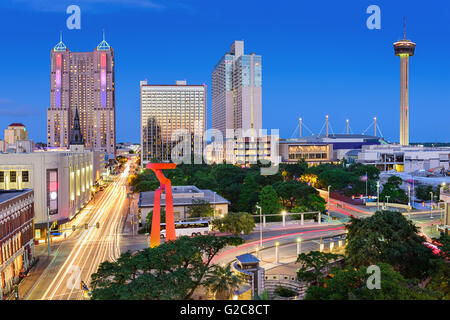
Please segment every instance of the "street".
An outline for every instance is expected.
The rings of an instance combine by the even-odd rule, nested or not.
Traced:
[[[89,228],[80,230],[66,240],[61,242],[57,247],[52,246],[52,252],[53,260],[35,285],[28,294],[27,299],[32,300],[75,300],[84,299],[80,284],[81,279],[89,288],[91,275],[96,272],[100,263],[106,260],[113,261],[120,255],[120,237],[122,221],[125,217],[128,202],[126,200],[129,164],[125,169],[104,191],[100,198],[95,201],[87,217]],[[95,228],[98,221],[100,228]]]

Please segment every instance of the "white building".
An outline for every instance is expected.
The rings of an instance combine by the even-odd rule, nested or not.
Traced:
[[[261,56],[253,53],[249,54],[244,54],[244,41],[234,41],[231,46],[230,51],[225,54],[216,65],[212,73],[212,128],[220,130],[225,138],[226,133],[226,129],[241,129],[245,131],[253,128],[257,133],[262,127],[262,67]]]
[[[88,201],[91,194],[91,188],[100,176],[104,166],[104,153],[99,151],[91,151],[75,152],[67,150],[59,151],[41,151],[17,154],[16,153],[0,154],[0,190],[12,190],[33,189],[35,204],[35,239],[43,238],[43,232],[47,227],[47,208],[49,208],[50,223],[56,221],[59,226],[71,220]]]
[[[380,169],[380,171],[387,171],[394,170],[398,172],[411,172],[419,170],[429,170],[433,171],[437,169],[449,170],[450,152],[450,147],[433,147],[411,146],[402,146],[393,144],[391,145],[368,145],[362,147],[362,151],[358,153],[358,157],[356,161],[360,163],[373,165]]]
[[[206,85],[187,85],[185,81],[176,81],[176,85],[154,85],[150,84],[146,81],[140,81],[141,141],[141,163],[142,167],[153,158],[163,162],[172,162],[172,149],[179,143],[178,139],[184,139],[184,136],[176,136],[184,131],[192,143],[186,142],[186,148],[190,149],[191,153],[197,152],[202,156],[206,140],[203,136],[206,129],[207,105],[207,90]],[[185,150],[174,150],[179,157],[182,154],[187,154]],[[175,141],[171,140],[175,137]]]
[[[195,186],[189,185],[191,186],[172,186],[172,192],[174,216],[175,221],[185,220],[190,217],[190,210],[191,206],[197,203],[202,202],[209,203],[214,211],[214,217],[222,217],[228,214],[228,207],[230,202],[216,193],[210,190],[203,190],[199,189]],[[142,221],[145,221],[149,212],[153,211],[155,195],[155,191],[150,191],[148,192],[141,192],[139,195],[139,201],[138,205],[141,210],[141,217]],[[166,195],[164,192],[161,196],[161,208],[165,208],[165,203]]]

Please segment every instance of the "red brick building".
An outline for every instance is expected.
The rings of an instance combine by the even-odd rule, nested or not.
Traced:
[[[27,189],[25,190],[16,190],[0,191],[0,294],[6,295],[12,290],[14,285],[19,279],[20,273],[28,270],[33,262],[34,252],[34,234],[33,229],[34,207],[34,194],[32,190]]]

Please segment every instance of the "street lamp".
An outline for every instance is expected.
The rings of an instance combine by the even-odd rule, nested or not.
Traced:
[[[256,208],[259,209],[259,215],[260,219],[259,221],[260,237],[260,246],[262,249],[262,234],[263,230],[262,215],[262,208],[258,205],[256,205]]]
[[[376,183],[377,189],[377,211],[379,211],[379,195],[380,185],[380,181],[377,181],[377,185]]]
[[[277,242],[279,241],[275,242],[275,258],[276,264],[279,264],[279,242]]]
[[[328,195],[327,208],[328,218],[328,222],[330,222],[330,199],[331,195],[330,193],[331,185],[329,185],[328,188]]]
[[[302,239],[303,238],[299,237],[297,239],[297,257],[301,252],[301,243]]]
[[[440,225],[443,225],[443,214],[445,206],[446,205],[442,206],[440,221]],[[446,184],[444,181],[441,185],[442,187],[442,189],[441,194],[442,194],[445,188]]]
[[[384,197],[388,200],[387,201],[386,207],[388,207],[389,201],[390,196],[386,196]]]
[[[411,198],[410,193],[411,189],[409,184],[408,186],[408,217],[410,218],[411,202]]]
[[[433,198],[433,192],[430,192],[431,197],[430,204],[431,214],[430,219],[433,219],[433,204],[432,206]]]
[[[285,227],[285,223],[286,211],[282,211],[283,227]]]

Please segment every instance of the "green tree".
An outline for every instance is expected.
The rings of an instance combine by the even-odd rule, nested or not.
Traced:
[[[251,214],[243,212],[238,212],[236,213],[230,212],[224,218],[213,220],[213,227],[221,232],[229,232],[237,236],[243,232],[244,234],[248,234],[254,230],[255,224],[253,216]]]
[[[218,252],[228,245],[238,245],[243,243],[242,239],[234,237],[219,237],[207,235],[190,238],[185,236],[181,237],[175,241],[171,241],[154,248],[148,248],[134,253],[128,252],[124,253],[114,262],[105,261],[101,263],[96,273],[91,276],[92,294],[92,299],[97,300],[185,300],[190,299],[197,288],[206,285],[207,275],[215,269],[210,263]]]
[[[146,228],[147,232],[149,232],[152,224],[153,210],[152,210],[147,214],[146,219]],[[161,207],[160,210],[160,223],[165,223],[166,216],[165,207]]]
[[[315,286],[319,285],[319,281],[323,276],[324,269],[330,265],[330,263],[338,259],[341,256],[327,252],[312,251],[308,253],[300,253],[297,258],[296,262],[301,264],[301,267],[297,271],[297,277],[298,281],[310,283],[308,284]]]
[[[261,191],[259,195],[259,205],[261,208],[262,214],[266,215],[271,214],[278,214],[280,213],[282,209],[282,205],[280,203],[279,198],[276,191],[275,190],[272,185],[266,185]]]
[[[411,221],[407,219],[399,212],[387,211],[382,211],[364,219],[359,219],[351,218],[348,228],[346,252],[348,262],[356,267],[366,266],[383,262],[392,265],[394,269],[407,278],[413,278],[422,279],[435,270],[435,265],[437,257],[433,255],[431,249],[423,245],[425,239],[418,235],[418,229]]]
[[[433,192],[433,198],[435,195],[437,199],[439,199],[440,193],[440,187],[433,188],[431,185],[420,185],[416,187],[415,192],[415,197],[423,201],[430,201],[431,199],[431,194],[429,193]]]
[[[206,278],[205,285],[214,295],[216,300],[228,300],[232,294],[235,289],[237,289],[244,280],[239,274],[235,273],[231,270],[231,262],[226,265],[227,266],[214,265],[209,272]]]
[[[407,204],[408,202],[408,197],[403,189],[399,188],[403,182],[401,178],[394,175],[390,177],[389,178],[387,182],[388,183],[383,184],[383,189],[381,193],[380,194],[380,199],[383,201],[387,201],[388,198],[390,203],[396,203]],[[385,197],[389,196],[389,198]]]
[[[245,212],[253,212],[255,205],[258,200],[258,186],[253,175],[250,174],[245,177],[243,186],[241,187],[241,191],[238,204],[238,210]]]
[[[210,217],[214,216],[214,210],[211,204],[208,202],[204,200],[200,199],[193,199],[192,204],[189,208],[188,210],[189,210],[190,217]]]
[[[350,265],[344,268],[333,267],[330,272],[331,277],[325,277],[320,280],[321,286],[307,288],[305,300],[399,300],[422,299],[430,299],[431,297],[427,295],[417,286],[411,287],[410,283],[398,272],[396,272],[389,264],[381,263],[377,265],[380,269],[380,289],[368,289],[367,282],[372,272],[367,273],[367,267],[362,267],[358,269]]]

